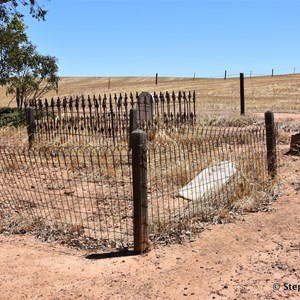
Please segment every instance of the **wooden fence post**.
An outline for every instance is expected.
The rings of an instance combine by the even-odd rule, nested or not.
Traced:
[[[265,112],[265,117],[266,135],[267,155],[268,174],[272,179],[276,176],[277,172],[277,168],[276,159],[277,161],[276,154],[276,136],[274,120],[274,116],[273,112],[269,111]]]
[[[274,69],[272,69],[272,73],[271,75],[273,78],[274,74]]]
[[[244,90],[244,73],[240,73],[240,113],[241,115],[245,115],[245,107]]]
[[[155,80],[157,86],[158,82],[158,73],[156,73],[156,82]]]
[[[28,123],[27,130],[28,136],[29,148],[31,148],[33,143],[35,139],[35,127],[34,112],[34,108],[32,107],[28,107],[27,110],[27,125]]]
[[[227,70],[225,70],[224,80],[226,80],[227,76]]]
[[[129,132],[129,149],[132,149],[132,132],[138,129],[137,114],[137,110],[135,109],[130,109],[130,115]]]
[[[147,191],[147,136],[145,132],[139,129],[132,132],[132,173],[133,191],[134,213],[134,251],[141,253],[145,251],[148,247],[148,214]]]
[[[20,93],[20,92],[19,88],[16,88],[16,99],[17,107],[20,108],[21,108]]]

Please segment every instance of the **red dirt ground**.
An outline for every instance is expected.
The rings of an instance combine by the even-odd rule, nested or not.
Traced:
[[[158,246],[146,254],[139,256],[128,256],[96,259],[92,260],[85,258],[88,253],[63,247],[55,244],[42,243],[33,237],[26,235],[0,236],[0,299],[6,300],[21,299],[113,299],[300,299],[300,251],[300,156],[283,156],[290,147],[282,146],[280,152],[280,163],[281,185],[280,194],[270,211],[237,216],[232,223],[220,225],[210,225],[193,241],[186,241],[182,245]]]

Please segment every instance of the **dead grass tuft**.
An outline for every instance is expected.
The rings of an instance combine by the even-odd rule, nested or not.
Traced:
[[[45,242],[56,243],[79,249],[100,249],[104,250],[110,247],[115,247],[116,245],[109,244],[108,241],[91,238],[83,235],[84,231],[83,227],[79,225],[52,223],[47,223],[43,218],[32,218],[28,215],[23,213],[11,212],[10,215],[4,215],[4,212],[0,216],[0,234],[10,235],[13,234],[30,234],[36,236],[40,240]]]
[[[243,127],[251,125],[255,125],[258,124],[258,119],[252,116],[236,116],[232,115],[224,116],[213,115],[209,115],[209,116],[200,117],[199,122],[202,126],[212,126],[233,127]]]

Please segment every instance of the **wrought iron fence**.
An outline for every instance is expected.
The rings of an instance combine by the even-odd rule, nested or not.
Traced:
[[[107,142],[110,140],[115,144],[120,141],[125,141],[129,139],[130,116],[130,109],[134,108],[138,111],[139,121],[139,127],[144,128],[162,128],[179,127],[188,124],[189,126],[195,122],[196,118],[196,109],[195,111],[196,99],[195,92],[189,92],[167,93],[154,94],[147,98],[144,93],[135,95],[131,94],[109,95],[88,97],[80,96],[74,98],[68,97],[47,100],[33,100],[25,103],[25,109],[30,107],[34,109],[34,117],[36,140],[50,139],[62,143],[78,142],[85,143],[91,143]]]

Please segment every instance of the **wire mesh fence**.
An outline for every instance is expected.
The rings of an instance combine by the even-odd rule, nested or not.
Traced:
[[[22,147],[7,147],[1,146],[0,151],[1,170],[0,177],[1,186],[0,199],[1,217],[9,216],[7,225],[14,224],[16,216],[17,223],[21,218],[28,220],[28,226],[33,228],[39,226],[54,238],[64,238],[66,243],[90,247],[90,246],[120,248],[129,247],[133,243],[132,222],[132,197],[130,167],[128,160],[127,149],[120,147],[104,147],[100,148],[86,147],[60,148],[52,147],[35,147],[30,149]]]
[[[104,145],[90,146],[55,146],[50,144],[36,143],[29,150],[27,141],[23,146],[5,145],[0,146],[0,231],[20,228],[20,224],[25,224],[21,230],[29,231],[38,228],[39,234],[49,238],[61,240],[70,245],[85,247],[96,247],[104,249],[129,248],[133,246],[134,240],[133,162],[131,149],[126,145],[108,146]],[[143,167],[147,172],[148,181],[140,185],[147,190],[147,223],[149,236],[153,241],[165,238],[175,232],[179,232],[184,228],[192,232],[198,230],[201,222],[218,216],[223,209],[252,209],[256,206],[262,205],[270,188],[271,182],[268,169],[265,126],[252,125],[242,127],[194,126],[191,130],[159,132],[149,140],[145,150],[147,162]],[[26,137],[26,129],[21,134]],[[3,138],[7,139],[6,135],[2,133]]]
[[[149,215],[151,230],[156,239],[164,236],[178,226],[182,226],[191,231],[197,228],[197,220],[211,220],[221,212],[224,208],[233,209],[233,206],[242,205],[245,201],[254,208],[258,201],[264,202],[263,196],[260,200],[256,197],[268,192],[270,185],[270,179],[268,175],[265,142],[265,128],[261,126],[251,126],[243,128],[220,128],[214,127],[199,128],[193,133],[193,137],[185,138],[157,143],[148,143],[149,200]],[[195,222],[191,222],[196,216]]]

